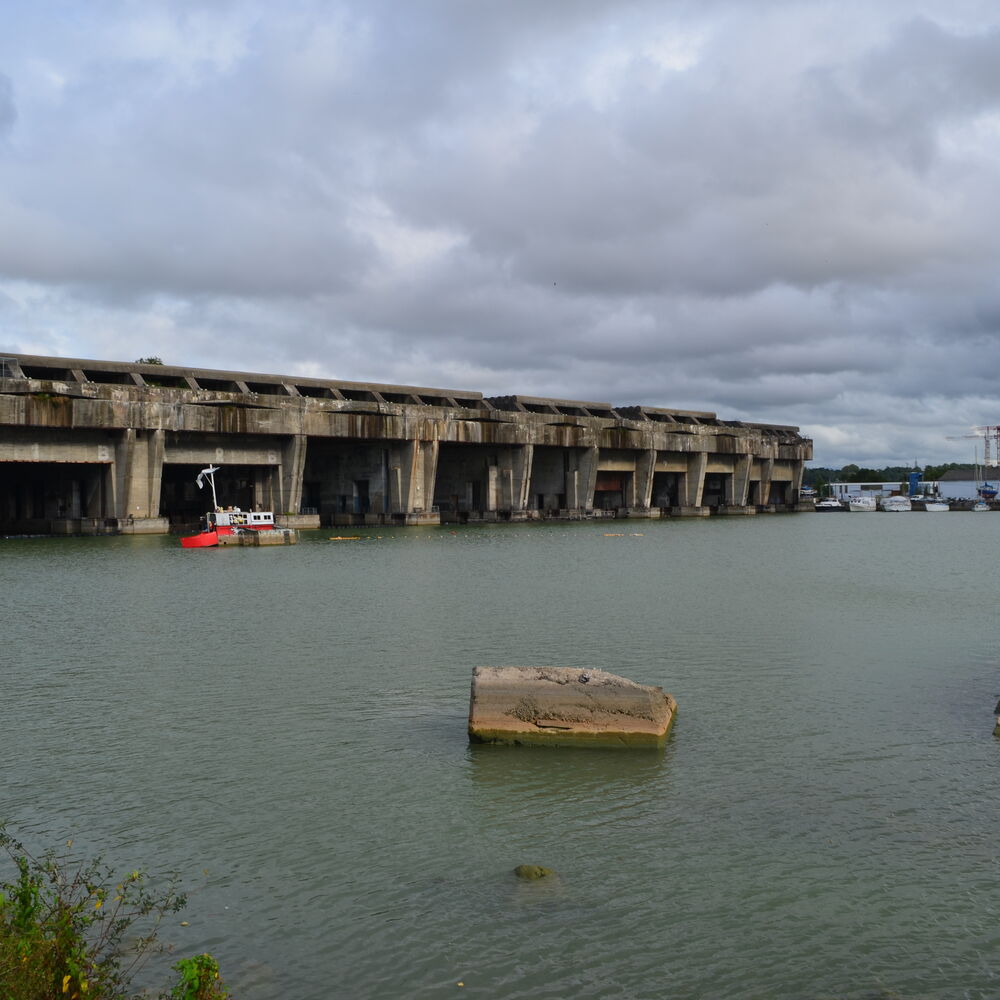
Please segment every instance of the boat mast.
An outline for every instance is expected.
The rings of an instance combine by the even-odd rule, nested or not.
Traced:
[[[203,478],[207,478],[211,488],[213,503],[212,508],[213,512],[217,510],[218,506],[214,480],[214,472],[221,468],[210,465],[199,473],[196,479],[196,484],[200,490],[203,486]]]

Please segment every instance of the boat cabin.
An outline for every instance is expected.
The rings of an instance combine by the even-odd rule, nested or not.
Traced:
[[[274,530],[275,525],[273,512],[243,511],[239,508],[220,508],[207,514],[208,530],[215,530],[223,534],[231,533],[235,529]]]

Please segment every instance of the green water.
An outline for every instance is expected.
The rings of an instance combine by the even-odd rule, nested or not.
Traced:
[[[1000,996],[1000,742],[991,735],[1000,679],[995,565],[1000,518],[953,512],[935,516],[792,515],[710,521],[626,522],[398,530],[353,542],[329,541],[335,530],[305,534],[296,547],[185,551],[174,538],[0,539],[3,685],[0,814],[33,847],[74,839],[81,853],[100,852],[124,868],[178,869],[195,892],[165,935],[181,954],[211,950],[240,1000],[470,997],[493,998],[984,998]],[[465,732],[471,669],[476,664],[549,664],[608,669],[669,690],[679,702],[679,719],[663,754],[469,747]],[[533,862],[558,870],[554,881],[518,884],[510,869]]]

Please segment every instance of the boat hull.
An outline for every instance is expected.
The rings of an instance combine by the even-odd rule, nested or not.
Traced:
[[[219,533],[216,531],[207,531],[191,536],[183,536],[181,539],[181,545],[186,548],[217,547],[219,544]]]
[[[882,499],[879,504],[880,509],[885,512],[908,512],[912,511],[912,505],[908,498],[896,496]]]

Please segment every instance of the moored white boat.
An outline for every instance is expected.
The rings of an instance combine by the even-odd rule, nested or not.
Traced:
[[[880,509],[887,512],[908,512],[912,510],[912,504],[908,497],[900,495],[892,495],[894,496],[882,497],[879,502]]]
[[[971,510],[974,512],[987,512],[991,509],[988,503],[982,500],[980,500],[973,504]]]
[[[950,510],[950,506],[947,502],[939,500],[927,500],[924,505],[924,509],[927,511],[937,512]]]
[[[845,510],[840,501],[833,497],[826,497],[816,502],[815,507],[815,511],[829,511],[833,510],[840,511]]]
[[[848,509],[852,512],[875,512],[877,508],[875,497],[865,496],[848,496]]]

